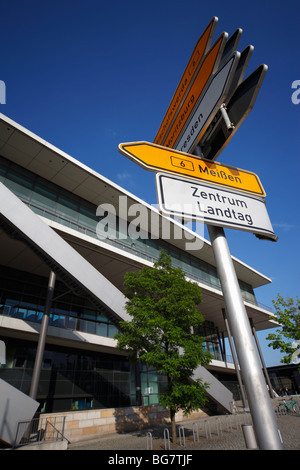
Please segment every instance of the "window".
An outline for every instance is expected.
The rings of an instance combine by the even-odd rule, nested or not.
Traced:
[[[79,226],[83,225],[83,228],[88,227],[94,230],[95,232],[97,223],[98,222],[96,216],[96,209],[93,205],[93,207],[88,207],[85,203],[81,203],[80,206],[78,216],[78,220]]]
[[[205,321],[201,326],[198,331],[199,336],[203,337],[204,341],[203,345],[204,349],[211,353],[213,358],[218,360],[222,360],[220,349],[220,342],[218,330],[215,326],[213,322],[209,321]]]
[[[40,206],[50,210],[51,209],[55,209],[56,207],[57,194],[56,193],[49,185],[40,183],[41,182],[36,182],[34,186],[34,189],[31,195],[31,201],[38,204]]]
[[[6,175],[6,178],[4,182],[7,187],[13,192],[17,195],[22,197],[29,198],[32,190],[32,182],[26,178],[26,172],[25,175],[21,168],[20,169],[13,171],[8,171]]]
[[[1,304],[0,313],[6,315],[28,321],[40,323],[42,320],[47,292],[47,279],[32,274],[26,273],[26,277],[22,272],[1,266],[0,275],[0,285],[3,287],[1,292],[0,303]],[[80,297],[68,292],[68,288],[58,280],[55,287],[55,296],[60,298],[58,302],[54,301],[52,302],[49,325],[61,328],[67,328],[108,337],[113,338],[118,331],[118,327],[111,321],[106,313],[105,307],[99,310],[95,309],[94,305],[82,295]]]
[[[77,221],[78,219],[79,206],[78,202],[73,200],[69,197],[66,197],[65,195],[59,194],[56,208],[57,212],[69,219],[73,221]]]

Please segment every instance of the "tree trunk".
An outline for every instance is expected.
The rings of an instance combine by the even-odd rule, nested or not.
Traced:
[[[170,409],[171,428],[171,437],[173,444],[176,444],[177,439],[176,432],[175,415],[176,413],[174,409]]]

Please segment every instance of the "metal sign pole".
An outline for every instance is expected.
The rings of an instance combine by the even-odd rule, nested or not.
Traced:
[[[223,228],[209,225],[207,226],[216,262],[217,269],[221,284],[225,303],[227,316],[234,341],[239,362],[247,394],[251,414],[258,445],[260,450],[282,450],[283,446],[277,425],[275,414],[271,404],[261,367],[247,314],[241,294],[236,274],[225,235]]]

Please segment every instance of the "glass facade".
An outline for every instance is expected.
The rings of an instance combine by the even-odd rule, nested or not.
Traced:
[[[148,368],[142,364],[140,372],[141,389],[142,399],[142,404],[145,406],[151,405],[155,405],[159,403],[159,394],[164,392],[167,387],[167,380],[166,376],[159,375],[154,369]]]
[[[45,349],[37,395],[37,399],[40,403],[39,412],[60,412],[76,410],[114,408],[137,405],[136,390],[136,376],[135,366],[128,362],[127,357],[84,350],[56,346],[47,344]],[[36,343],[8,338],[4,338],[6,347],[6,364],[0,367],[0,378],[6,381],[26,394],[29,394],[36,352]],[[142,366],[140,373],[143,406],[159,404],[159,394],[166,388],[166,378],[158,374],[155,370]]]
[[[0,156],[0,181],[4,184],[36,213],[92,237],[97,238],[96,228],[100,218],[96,216],[96,206],[26,170]],[[221,291],[221,286],[215,267],[169,244],[165,240],[157,239],[132,239],[128,237],[120,239],[105,239],[104,241],[121,249],[151,261],[156,261],[159,257],[160,250],[163,249],[171,255],[173,265],[185,271],[188,277]],[[252,287],[240,281],[241,290],[244,300],[257,305]]]
[[[56,346],[47,344],[44,355],[37,400],[41,403],[40,412],[59,412],[75,410],[132,406],[136,404],[136,369],[122,356]],[[0,180],[37,214],[97,239],[96,228],[100,218],[96,216],[96,206],[24,169],[0,156]],[[47,292],[48,279],[43,277],[9,268],[0,265],[0,314],[27,321],[41,323]],[[118,331],[118,324],[114,322],[105,308],[97,309],[88,299],[70,292],[64,284],[57,279],[50,315],[49,325],[113,338]],[[215,267],[159,239],[143,239],[133,240],[129,238],[105,241],[119,248],[148,260],[154,261],[158,259],[161,249],[165,249],[171,256],[173,265],[182,269],[191,278],[221,291],[220,284]],[[6,364],[0,368],[0,377],[25,393],[29,393],[37,344],[18,339],[4,338],[6,347]],[[145,406],[159,403],[159,394],[166,388],[166,378],[157,374],[156,371],[142,366],[139,379],[141,385],[142,401]],[[220,337],[212,322],[205,321],[199,333],[204,339],[204,346],[215,359],[221,359]],[[240,286],[244,299],[256,305],[256,300],[251,286],[241,282]]]
[[[55,412],[112,407],[131,406],[136,404],[136,370],[124,357],[64,347],[58,347],[47,344],[43,359],[42,369],[37,398],[41,405],[40,412]],[[46,278],[1,266],[0,271],[0,314],[32,322],[41,322],[43,314],[48,282]],[[96,310],[89,300],[71,293],[58,279],[56,283],[50,316],[49,325],[76,330],[103,336],[113,337],[118,330],[105,314],[105,308],[101,311]],[[37,343],[0,337],[6,344],[6,364],[0,367],[0,377],[25,393],[29,393]],[[163,392],[167,386],[166,377],[160,375],[154,370],[141,365],[140,380],[143,406],[159,404],[159,394]],[[205,322],[199,334],[204,337],[204,347],[209,350],[215,359],[220,359],[220,339],[217,331],[212,322]]]
[[[59,412],[75,410],[132,406],[136,404],[135,368],[122,356],[92,352],[64,347],[62,348],[47,344],[44,354],[37,399],[41,403],[40,412]],[[41,323],[47,291],[48,279],[6,267],[0,265],[0,315],[8,316],[26,321]],[[50,314],[49,325],[113,338],[118,331],[118,326],[110,321],[109,317],[105,314],[105,310],[96,310],[89,300],[71,293],[63,283],[57,279]],[[29,394],[37,343],[0,337],[6,345],[6,364],[0,367],[0,377],[25,393]],[[165,379],[152,370],[142,366],[141,377],[143,404],[158,404],[159,398]]]
[[[201,326],[198,331],[199,335],[204,338],[203,346],[205,350],[209,352],[214,359],[219,360],[224,360],[221,354],[220,341],[220,337],[218,331],[213,322],[206,320]]]
[[[47,293],[47,289],[48,279],[28,273],[24,277],[24,272],[1,266],[0,267],[0,314],[27,321],[41,323],[44,310],[44,306]],[[96,309],[90,301],[81,296],[77,296],[69,291],[63,283],[56,281],[54,297],[52,303],[49,321],[49,326],[55,326],[112,338],[118,331],[118,325],[113,323],[105,313],[105,307],[100,311]],[[221,353],[219,333],[213,322],[206,320],[199,330],[199,335],[205,339],[204,344],[204,348],[211,353],[214,359],[222,360]],[[153,387],[149,384],[144,389]]]
[[[41,323],[44,310],[48,281],[47,279],[39,276],[21,271],[15,270],[0,265],[0,314],[29,321]],[[118,331],[118,326],[111,321],[104,307],[100,311],[87,299],[82,296],[78,296],[69,291],[63,283],[57,280],[55,287],[55,293],[52,303],[49,321],[49,325],[58,327],[71,329],[113,338]]]
[[[40,412],[59,412],[85,409],[116,408],[135,404],[135,383],[133,366],[122,356],[114,355],[55,346],[47,344],[44,354],[37,399],[40,403]],[[6,381],[26,394],[29,393],[36,351],[36,344],[15,339],[5,338],[6,350],[6,365],[0,368],[0,378]]]

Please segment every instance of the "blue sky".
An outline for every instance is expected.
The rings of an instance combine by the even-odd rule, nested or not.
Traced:
[[[199,0],[152,0],[148,2],[116,0],[14,0],[1,3],[1,56],[0,79],[6,83],[6,104],[0,104],[1,112],[46,140],[151,204],[156,203],[154,174],[144,170],[127,159],[117,151],[120,142],[153,141],[162,119],[198,39],[213,16],[219,19],[213,43],[224,30],[230,35],[238,28],[243,29],[238,51],[251,44],[255,47],[246,76],[264,62],[269,68],[253,110],[219,157],[219,162],[254,172],[258,175],[266,191],[267,208],[274,229],[279,238],[277,243],[259,240],[252,234],[230,229],[225,230],[231,253],[272,279],[272,284],[255,290],[258,301],[270,307],[278,292],[284,297],[299,295],[299,182],[300,166],[299,159],[300,105],[292,104],[292,82],[300,79],[299,54],[299,29],[300,3],[295,0],[278,1],[260,0],[199,2]],[[264,346],[268,366],[278,364],[280,356]]]

